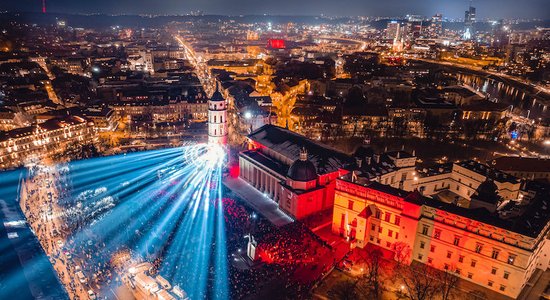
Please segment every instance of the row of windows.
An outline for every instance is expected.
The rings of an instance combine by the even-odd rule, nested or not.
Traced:
[[[399,237],[399,232],[388,229],[387,232],[388,237],[395,237],[395,239],[398,239]],[[375,224],[371,224],[371,229],[372,231],[376,231],[376,227],[377,227]],[[383,232],[383,228],[384,227],[380,226],[378,228],[378,232],[381,233]]]
[[[491,258],[496,259],[498,259],[500,253],[500,249],[494,247],[491,254]],[[482,250],[483,250],[484,246],[483,244],[478,242],[475,247],[474,250],[476,253],[481,254]],[[509,253],[509,255],[507,259],[507,263],[513,265],[515,260],[516,256],[515,254]],[[441,238],[442,231],[439,229],[435,229],[434,232],[433,238],[436,239],[440,240]],[[453,241],[453,245],[458,246],[460,246],[461,237],[456,235],[455,234]],[[423,226],[422,230],[422,234],[424,235],[428,235],[429,230],[429,226]],[[436,246],[431,246],[434,247]]]
[[[510,274],[509,272],[504,272],[503,279],[508,279]],[[468,280],[469,279],[473,279],[474,274],[469,272],[467,275]],[[461,269],[456,267],[455,272],[455,273],[459,275],[461,274]],[[444,264],[444,268],[445,270],[449,270],[450,269],[450,265],[448,264]],[[507,286],[501,285],[500,284],[500,289],[501,291],[505,291],[506,287]],[[494,283],[493,281],[489,280],[488,282],[488,286],[492,287]],[[428,258],[428,264],[433,264],[433,258]],[[496,268],[493,268],[491,273],[494,275],[496,274],[497,270]],[[419,254],[418,257],[419,260],[422,260],[423,256],[422,254]]]

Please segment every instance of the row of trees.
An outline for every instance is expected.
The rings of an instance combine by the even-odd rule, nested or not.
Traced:
[[[403,243],[395,243],[393,247],[395,255],[394,260],[385,259],[382,252],[376,249],[365,252],[357,261],[362,267],[362,274],[356,278],[339,282],[329,292],[332,298],[341,300],[362,299],[382,299],[383,292],[394,292],[399,298],[415,300],[426,300],[439,299],[443,300],[462,299],[480,300],[486,298],[483,293],[477,292],[466,295],[459,294],[459,277],[455,275],[456,270],[450,267],[446,270],[438,270],[430,266],[420,263],[408,264],[411,252],[409,247]]]

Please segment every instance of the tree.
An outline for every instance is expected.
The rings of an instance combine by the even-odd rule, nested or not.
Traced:
[[[428,266],[423,264],[418,265],[413,265],[409,268],[402,268],[399,273],[403,282],[405,296],[412,300],[429,300],[434,299],[435,295],[440,289],[438,281],[434,279],[434,270]]]
[[[346,280],[337,283],[330,289],[329,294],[329,295],[335,299],[340,300],[354,300],[358,299],[359,295],[357,292],[356,287],[356,283],[351,280]]]
[[[455,275],[455,272],[450,270],[446,270],[437,272],[437,278],[436,278],[439,282],[439,291],[442,300],[448,300],[453,299],[457,288],[459,283],[459,277]]]
[[[363,259],[365,263],[364,273],[358,283],[359,290],[364,294],[369,296],[368,299],[380,299],[381,293],[383,288],[381,279],[383,267],[383,254],[380,250],[376,249],[368,252],[366,256]]]

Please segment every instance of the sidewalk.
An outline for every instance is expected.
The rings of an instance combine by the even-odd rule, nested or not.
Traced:
[[[278,227],[286,225],[293,222],[293,220],[279,209],[277,203],[271,200],[255,189],[250,185],[240,178],[233,178],[229,176],[223,179],[223,184],[253,208],[266,218],[273,224]]]

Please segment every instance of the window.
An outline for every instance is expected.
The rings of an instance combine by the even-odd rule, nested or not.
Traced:
[[[508,258],[507,263],[511,265],[514,265],[514,260],[515,262],[516,255],[512,254],[510,254]]]
[[[400,217],[396,215],[395,218],[395,222],[394,220],[395,225],[399,226],[400,224]]]
[[[427,235],[428,235],[428,233],[429,227],[427,226],[423,226],[422,233],[422,234]]]
[[[390,222],[391,214],[392,213],[385,213],[385,220],[386,222]]]
[[[371,234],[370,239],[370,241],[374,241],[374,238]]]
[[[491,287],[493,286],[494,282],[492,281],[488,281],[488,286]]]
[[[497,270],[498,269],[493,267],[491,271],[491,274],[495,275],[497,271]]]
[[[430,250],[430,252],[435,252],[435,246],[433,245],[431,245]]]
[[[508,279],[510,274],[509,272],[504,272],[503,278],[506,279]]]
[[[432,258],[428,258],[428,264],[432,264],[433,260]]]
[[[352,200],[348,200],[348,208],[349,210],[353,210],[353,201]]]
[[[441,234],[441,230],[437,229],[435,229],[434,236],[435,239],[440,239]]]
[[[379,233],[382,233],[383,229],[380,225],[379,227],[379,231],[378,229]]]
[[[473,277],[473,273],[468,273],[467,277],[470,279],[474,278]]]
[[[377,210],[375,213],[375,217],[376,219],[380,219],[381,217],[381,211]]]
[[[475,251],[476,253],[480,253],[481,252],[483,248],[483,244],[477,243],[476,244]]]
[[[505,291],[506,287],[507,286],[501,285],[500,284],[500,289],[499,287],[500,291]]]
[[[494,259],[497,259],[499,254],[499,250],[497,249],[493,249],[491,257]]]
[[[390,242],[386,242],[386,247],[389,248],[391,247],[391,243]]]
[[[461,263],[463,263],[464,259],[464,256],[463,255],[459,255],[459,257],[458,261]]]
[[[453,243],[455,246],[459,246],[460,241],[460,237],[459,236],[455,236],[454,239]]]
[[[420,242],[420,248],[423,249],[425,248],[425,242]]]
[[[391,237],[393,236],[393,231],[392,230],[388,230],[388,236]]]
[[[372,231],[376,230],[376,225],[375,224],[371,224],[371,230],[374,230]]]
[[[377,243],[380,244],[381,243],[381,239],[379,238],[377,238]]]
[[[455,271],[456,274],[460,275],[461,271],[461,269],[457,268]]]
[[[449,265],[448,264],[444,264],[444,268],[445,270],[449,270]]]
[[[449,260],[452,256],[452,252],[451,251],[447,251],[447,258],[449,258]]]
[[[423,255],[421,254],[418,255],[418,260],[422,260],[423,259]]]
[[[471,267],[475,267],[477,262],[476,260],[472,260],[471,263]]]
[[[395,239],[398,239],[399,237],[399,232],[396,232],[395,235]]]

